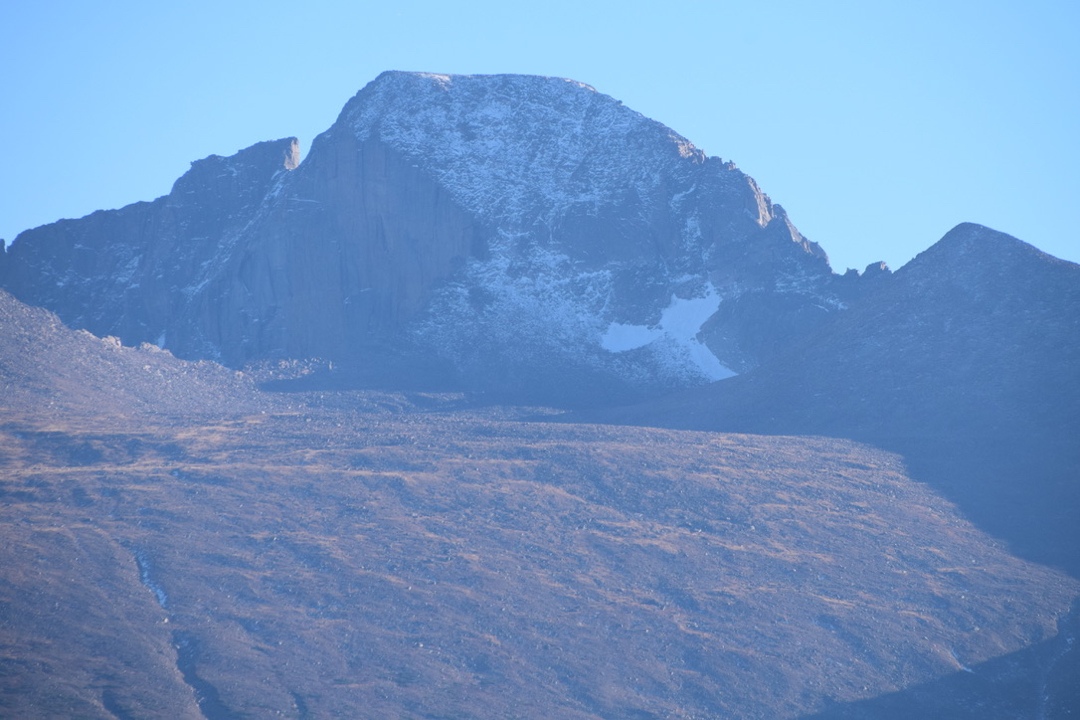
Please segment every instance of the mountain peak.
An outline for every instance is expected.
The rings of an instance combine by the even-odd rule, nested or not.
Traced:
[[[1022,256],[1047,258],[1051,258],[1033,246],[1008,234],[976,223],[966,222],[957,225],[949,231],[936,243],[919,256],[926,255],[935,262],[972,261],[986,262],[999,258],[1003,260]]]
[[[14,290],[61,313],[67,320],[132,342],[155,342],[185,357],[209,357],[234,365],[269,357],[326,357],[362,365],[373,347],[406,346],[484,387],[548,387],[563,393],[566,377],[596,377],[618,388],[682,386],[707,381],[753,366],[840,307],[824,251],[800,235],[783,211],[742,171],[704,153],[677,132],[583,83],[563,78],[526,75],[450,75],[393,71],[383,73],[348,101],[333,126],[316,138],[303,165],[294,138],[256,144],[228,158],[213,156],[195,162],[162,202],[80,223],[77,232],[54,227],[17,243],[19,269],[4,270]],[[93,267],[72,262],[93,245]],[[782,314],[787,321],[762,323],[764,315]],[[505,379],[492,379],[492,367],[505,368]]]
[[[420,83],[430,83],[445,89],[457,83],[512,83],[525,85],[539,83],[562,83],[591,92],[599,93],[594,87],[573,79],[560,77],[525,74],[452,74],[410,71],[390,70],[382,73],[369,83],[369,87],[384,84],[396,84],[400,86],[413,87]]]
[[[649,198],[673,164],[703,164],[706,155],[682,136],[583,83],[562,78],[525,75],[445,75],[393,71],[381,74],[348,102],[331,133],[351,132],[360,140],[373,139],[389,145],[449,189],[460,204],[490,221],[504,222],[513,216],[531,223],[537,216],[557,214],[572,205],[600,206],[617,202],[628,193]]]
[[[1042,252],[1035,247],[1010,235],[975,223],[965,222],[954,227],[936,243],[909,262],[898,273],[898,277],[915,287],[935,286],[964,288],[969,299],[981,298],[987,301],[1007,296],[1016,287],[1042,284],[1048,282],[1045,272],[1053,267],[1053,277],[1060,277],[1067,287],[1072,281],[1080,267]]]

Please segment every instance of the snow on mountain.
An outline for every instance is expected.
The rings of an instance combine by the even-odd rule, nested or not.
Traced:
[[[387,72],[376,78],[347,103],[335,124],[313,142],[309,155],[299,165],[293,140],[260,144],[233,157],[199,160],[165,199],[23,233],[7,255],[2,281],[18,297],[50,307],[68,322],[133,343],[160,342],[181,357],[213,357],[233,366],[265,358],[321,356],[358,364],[371,363],[374,347],[406,347],[448,366],[470,386],[512,388],[564,385],[568,377],[589,378],[586,383],[637,389],[697,385],[755,366],[842,307],[827,259],[735,164],[706,156],[680,135],[582,83],[558,78],[508,75],[464,76]]]
[[[720,300],[713,285],[708,284],[704,298],[684,299],[673,294],[670,305],[662,311],[660,324],[653,326],[631,325],[612,322],[601,339],[601,346],[610,352],[617,353],[647,346],[662,339],[667,338],[686,349],[702,374],[712,380],[720,380],[736,374],[728,368],[724,367],[706,345],[698,339],[702,326],[719,308]]]
[[[699,332],[725,299],[757,291],[776,292],[783,284],[808,287],[807,295],[821,295],[829,273],[820,250],[804,240],[750,178],[717,158],[710,158],[677,133],[584,84],[560,78],[521,76],[456,76],[392,72],[382,75],[348,103],[330,137],[347,129],[363,142],[375,139],[394,148],[450,192],[453,198],[488,228],[486,257],[472,257],[450,285],[443,287],[415,333],[463,368],[492,364],[479,349],[495,339],[502,348],[523,331],[550,341],[534,350],[545,365],[574,356],[578,364],[615,373],[632,383],[692,384],[733,375]],[[752,243],[775,221],[790,233],[778,255],[796,255],[793,265],[766,279],[738,271],[740,245]],[[610,333],[624,327],[646,327],[645,351],[627,357],[613,346]],[[671,328],[683,308],[710,309],[689,327]],[[744,350],[737,362],[754,364]]]
[[[583,83],[559,78],[509,75],[485,76],[456,76],[393,72],[382,76],[346,105],[341,118],[361,139],[374,135],[411,157],[448,189],[462,206],[487,221],[508,229],[555,223],[572,207],[598,208],[620,202],[629,194],[645,202],[651,201],[682,159],[703,164],[705,155],[684,138]],[[768,207],[760,207],[759,224],[768,223]]]

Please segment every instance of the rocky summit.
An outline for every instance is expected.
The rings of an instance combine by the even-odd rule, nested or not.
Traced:
[[[261,359],[322,357],[353,368],[384,362],[389,349],[442,367],[466,387],[518,391],[684,387],[730,376],[757,365],[841,308],[856,284],[831,273],[824,251],[801,236],[784,213],[735,164],[707,156],[679,134],[582,83],[556,78],[506,75],[465,77],[388,71],[351,98],[332,127],[316,138],[302,163],[295,139],[261,143],[227,158],[213,156],[196,162],[164,198],[23,232],[10,247],[3,270],[3,285],[22,301],[52,309],[67,323],[131,344],[155,343],[186,359],[214,359],[235,367]]]

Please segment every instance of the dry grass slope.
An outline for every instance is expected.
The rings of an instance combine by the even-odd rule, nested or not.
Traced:
[[[198,424],[142,423],[138,429],[87,418],[43,424],[35,416],[8,417],[3,429],[0,483],[5,554],[0,635],[4,713],[24,717],[264,717],[280,712],[289,717],[795,717],[833,702],[865,699],[937,678],[1052,637],[1080,583],[1009,556],[926,488],[907,479],[897,457],[846,441],[553,424],[474,413],[320,410],[310,405],[296,412],[223,417]]]

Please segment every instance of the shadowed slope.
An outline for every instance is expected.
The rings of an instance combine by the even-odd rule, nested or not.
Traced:
[[[983,720],[988,717],[1029,718],[1052,720],[1075,717],[1080,704],[1080,653],[1073,647],[1080,636],[1080,608],[1074,607],[1074,611],[1059,624],[1059,635],[1024,650],[969,667],[937,680],[871,699],[847,704],[837,704],[802,720],[909,720],[913,718],[948,718],[952,720]]]
[[[603,417],[623,422],[730,431],[826,435],[859,439],[902,454],[914,476],[943,491],[984,528],[1009,541],[1027,557],[1061,566],[1080,576],[1080,474],[1080,266],[1050,257],[1014,238],[977,225],[965,224],[956,228],[881,285],[880,289],[784,356],[751,373],[657,403],[610,412]]]

